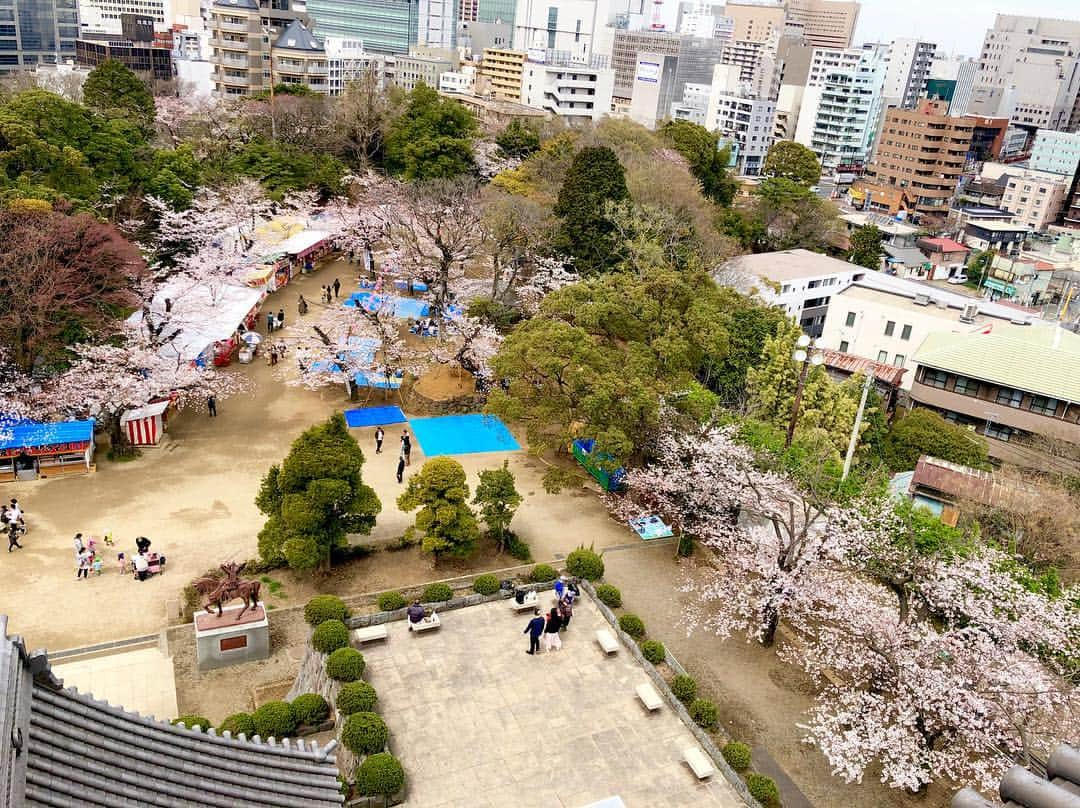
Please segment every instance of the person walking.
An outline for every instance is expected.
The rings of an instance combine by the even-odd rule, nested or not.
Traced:
[[[411,439],[407,430],[402,433],[401,442],[401,452],[406,466],[411,465]]]
[[[18,540],[20,529],[18,522],[13,521],[9,523],[7,530],[8,530],[9,547],[7,551],[11,552],[15,548],[22,549],[22,545],[19,544]]]
[[[73,541],[75,555],[76,561],[85,548],[81,533],[77,533],[74,538]]]
[[[527,625],[523,633],[528,633],[530,640],[529,650],[525,653],[532,655],[536,654],[540,648],[540,637],[544,632],[545,624],[545,620],[539,609],[533,609],[533,617]]]
[[[396,477],[399,484],[403,482],[403,476],[406,464],[404,454],[400,454],[396,472]]]
[[[341,286],[339,278],[335,278],[332,285],[333,287],[333,295],[335,299],[339,297],[339,291]]]
[[[269,358],[268,362],[270,366],[275,366],[278,361],[278,350],[277,345],[271,345],[269,354]]]
[[[212,394],[207,397],[207,403],[208,413],[210,417],[217,417],[216,400],[216,396]]]
[[[559,610],[562,621],[561,631],[564,631],[568,629],[573,613],[574,596],[568,588],[560,602]]]
[[[280,308],[277,313],[275,328],[275,330],[279,330],[284,328],[285,322],[285,316],[283,308]]]
[[[273,312],[268,312],[267,317],[267,334],[271,334],[273,332],[275,323],[275,318]]]
[[[89,571],[92,564],[93,555],[88,549],[84,549],[79,554],[78,559],[77,580],[80,578],[85,579],[88,577]]]
[[[299,297],[297,306],[298,308],[298,315],[303,316],[307,314],[308,310],[308,304],[303,295],[301,294]]]
[[[382,427],[378,426],[374,434],[374,437],[376,445],[376,454],[381,454],[385,433]]]
[[[547,618],[544,630],[545,650],[550,651],[561,649],[562,645],[559,633],[562,623],[558,608],[552,608]]]

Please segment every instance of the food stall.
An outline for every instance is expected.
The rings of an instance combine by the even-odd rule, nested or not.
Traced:
[[[132,446],[142,447],[157,446],[161,439],[167,427],[167,420],[170,401],[165,400],[151,403],[143,407],[125,412],[121,417],[121,427],[125,432]]]
[[[328,253],[332,249],[330,232],[321,230],[306,230],[290,237],[276,246],[275,252],[284,254],[288,259],[291,275],[295,275],[298,270],[307,271],[318,258]]]
[[[93,458],[95,445],[93,435],[94,419],[73,421],[51,422],[16,421],[0,423],[0,481],[31,480],[88,472],[94,470]]]

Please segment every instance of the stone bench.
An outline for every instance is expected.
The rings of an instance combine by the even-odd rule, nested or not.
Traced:
[[[419,622],[415,623],[410,622],[408,625],[410,631],[417,632],[421,632],[441,628],[441,621],[437,613],[433,613]]]
[[[683,754],[683,758],[691,768],[695,775],[699,780],[708,778],[716,772],[716,770],[711,759],[697,746],[685,748]]]
[[[388,639],[388,631],[387,626],[384,622],[383,624],[373,625],[362,628],[352,630],[352,639],[357,644],[362,644],[375,641]]]
[[[609,655],[617,652],[619,648],[619,642],[612,633],[604,629],[596,631],[596,639],[604,653]]]
[[[644,706],[651,712],[658,710],[662,707],[663,701],[660,695],[651,684],[644,683],[637,686],[635,690],[638,697]]]
[[[518,603],[515,597],[511,597],[509,601],[511,611],[518,613],[527,610],[531,610],[539,607],[539,598],[538,593],[534,591],[530,591],[525,594],[522,602]]]

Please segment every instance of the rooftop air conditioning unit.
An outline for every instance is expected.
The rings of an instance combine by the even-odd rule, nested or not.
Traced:
[[[969,303],[964,305],[964,307],[960,317],[960,322],[969,323],[973,322],[975,317],[978,313],[978,306],[974,303]]]
[[[930,302],[930,299],[928,295],[923,293],[919,293],[915,295],[914,304],[920,306],[928,306]]]

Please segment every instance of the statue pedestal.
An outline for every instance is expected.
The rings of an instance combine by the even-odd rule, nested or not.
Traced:
[[[242,604],[225,606],[220,619],[215,612],[199,611],[194,616],[198,666],[200,670],[210,670],[246,662],[268,658],[270,654],[270,636],[268,619],[264,605],[260,602],[255,610],[249,609],[237,620],[237,615],[243,608]]]

